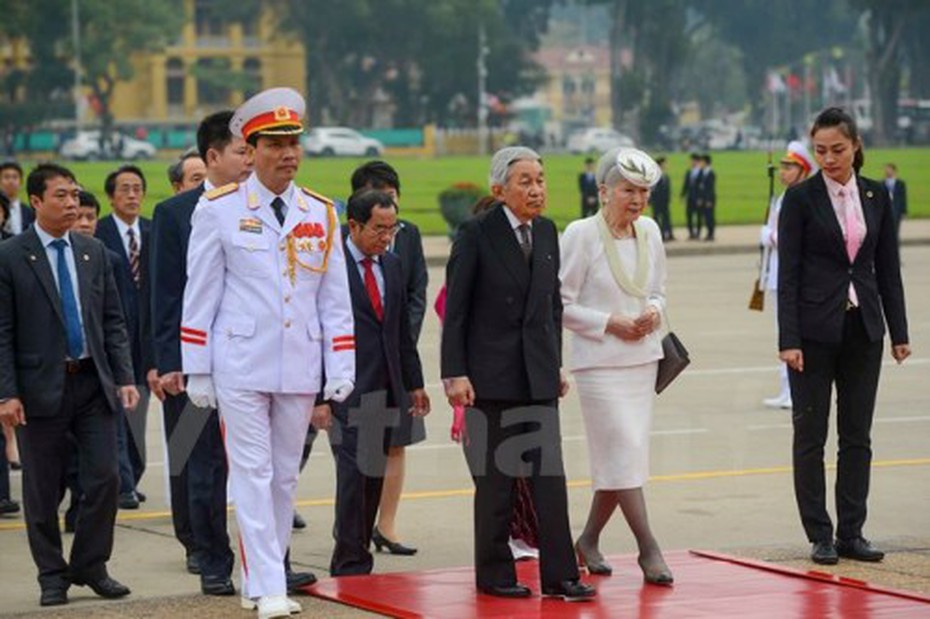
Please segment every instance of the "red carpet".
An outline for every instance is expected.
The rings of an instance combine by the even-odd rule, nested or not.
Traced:
[[[633,556],[610,557],[615,573],[610,577],[584,577],[599,588],[594,602],[569,603],[539,597],[537,562],[521,562],[518,566],[519,580],[534,589],[535,597],[522,600],[507,600],[476,594],[472,567],[413,572],[380,574],[322,580],[310,590],[315,596],[394,617],[487,618],[528,618],[532,617],[585,618],[635,617],[641,619],[738,617],[742,619],[783,618],[851,619],[880,618],[908,619],[930,617],[930,598],[916,594],[885,589],[816,572],[803,572],[759,562],[747,561],[714,553],[680,551],[667,554],[666,558],[675,575],[676,583],[673,588],[643,585],[641,574]]]

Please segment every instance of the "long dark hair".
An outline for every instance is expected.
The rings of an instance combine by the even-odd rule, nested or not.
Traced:
[[[836,127],[848,138],[854,143],[856,148],[852,165],[857,176],[864,164],[863,146],[859,132],[853,117],[840,107],[830,107],[823,110],[816,118],[811,128],[810,135],[812,139],[819,130]]]

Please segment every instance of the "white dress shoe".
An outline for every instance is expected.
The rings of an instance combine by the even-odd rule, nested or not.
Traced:
[[[790,395],[785,396],[780,396],[763,400],[763,405],[769,408],[787,410],[792,408],[792,401]]]
[[[240,597],[240,603],[241,607],[246,610],[254,610],[258,608],[259,604],[254,600],[244,597]],[[294,614],[302,612],[302,608],[300,604],[290,598],[285,598],[288,606],[289,614]],[[281,596],[271,596],[274,597],[283,597]],[[286,616],[285,614],[280,616]]]

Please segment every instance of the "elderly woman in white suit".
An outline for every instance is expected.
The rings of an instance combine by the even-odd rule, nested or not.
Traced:
[[[619,504],[640,548],[638,562],[648,584],[670,585],[674,580],[649,526],[643,490],[649,472],[649,441],[658,364],[663,355],[660,330],[665,304],[666,259],[660,230],[654,220],[643,216],[651,189],[662,176],[659,167],[647,154],[634,148],[613,149],[600,159],[597,171],[601,209],[597,214],[570,224],[561,238],[561,293],[564,307],[563,326],[573,332],[570,367],[577,385],[588,442],[594,494],[586,526],[575,546],[579,561],[592,574],[611,575],[612,569],[599,550],[599,536]]]

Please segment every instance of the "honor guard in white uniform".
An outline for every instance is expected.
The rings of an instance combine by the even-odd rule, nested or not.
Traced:
[[[225,427],[230,486],[240,533],[243,604],[255,599],[260,618],[285,617],[300,606],[287,598],[284,559],[290,540],[300,457],[316,397],[322,388],[324,400],[343,401],[352,390],[355,378],[354,325],[341,237],[334,205],[326,198],[293,184],[301,156],[300,133],[306,103],[295,90],[275,87],[250,98],[236,112],[230,124],[231,132],[246,139],[254,159],[254,172],[244,183],[221,186],[204,194],[193,214],[181,331],[183,371],[189,376],[187,390],[193,404],[219,407]]]

